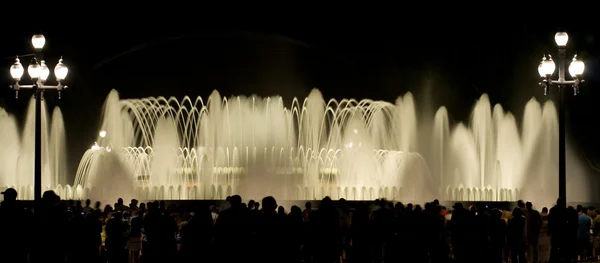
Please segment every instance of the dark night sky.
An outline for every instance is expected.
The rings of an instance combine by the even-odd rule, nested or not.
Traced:
[[[61,54],[70,68],[68,83],[70,87],[59,102],[51,95],[46,95],[49,105],[60,105],[65,118],[71,162],[78,160],[96,137],[102,104],[110,89],[117,89],[123,98],[155,96],[207,96],[215,88],[223,95],[281,95],[287,99],[306,96],[313,87],[319,88],[326,98],[371,98],[391,101],[408,91],[415,93],[418,108],[446,105],[453,120],[467,121],[474,101],[484,93],[488,93],[493,103],[499,103],[520,117],[526,101],[534,96],[541,100],[547,100],[538,86],[537,66],[544,51],[557,52],[553,37],[556,30],[568,30],[570,51],[580,51],[580,57],[585,60],[587,85],[582,87],[581,96],[568,98],[569,129],[579,153],[600,164],[598,112],[600,54],[595,41],[600,35],[592,17],[541,20],[534,11],[527,20],[525,15],[508,13],[493,15],[483,12],[470,12],[478,15],[457,14],[451,11],[443,15],[405,8],[411,12],[355,14],[339,15],[323,12],[316,14],[308,12],[292,15],[290,9],[277,16],[253,13],[220,15],[205,9],[192,16],[173,12],[168,15],[150,15],[140,10],[125,15],[106,12],[98,15],[86,13],[77,16],[49,17],[50,22],[33,26],[26,22],[19,26],[6,28],[3,32],[1,55],[7,57],[31,52],[30,36],[41,31],[46,37],[45,57],[52,68]],[[17,101],[10,89],[0,91],[0,106],[17,115],[22,115],[27,101],[24,96]],[[5,58],[1,82],[9,85],[9,68],[13,61]],[[55,20],[64,19],[69,26],[57,27]],[[0,20],[6,23],[16,18],[9,15]]]

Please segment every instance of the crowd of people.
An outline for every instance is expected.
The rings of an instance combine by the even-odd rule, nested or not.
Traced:
[[[143,203],[133,200],[126,206],[121,198],[113,206],[107,205],[102,210],[99,201],[91,208],[91,201],[63,201],[52,191],[45,192],[41,202],[32,209],[24,209],[17,200],[17,192],[11,188],[3,192],[4,200],[0,206],[0,252],[3,262],[84,262],[134,263],[143,262],[307,262],[321,263],[444,262],[571,262],[597,259],[600,235],[600,213],[594,209],[567,207],[564,199],[559,199],[552,209],[543,208],[539,213],[531,203],[520,201],[511,212],[476,205],[465,208],[460,202],[448,210],[436,200],[422,206],[379,200],[370,203],[360,202],[353,205],[343,199],[334,202],[328,196],[322,200],[316,210],[308,201],[303,209],[294,205],[288,211],[269,196],[258,202],[250,200],[245,204],[239,195],[231,196],[220,206],[186,208],[173,205],[167,207],[164,201]]]

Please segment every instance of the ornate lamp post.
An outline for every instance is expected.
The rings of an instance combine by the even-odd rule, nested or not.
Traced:
[[[31,42],[35,50],[34,56],[31,62],[27,68],[27,72],[33,84],[25,85],[21,85],[20,82],[25,70],[17,56],[14,63],[10,69],[10,74],[14,80],[14,84],[10,86],[15,92],[17,99],[20,89],[32,89],[35,99],[35,140],[34,185],[34,199],[37,201],[41,200],[42,194],[42,167],[41,116],[41,101],[46,90],[57,90],[59,98],[62,90],[68,87],[62,84],[68,73],[68,69],[63,63],[63,59],[60,58],[54,69],[54,74],[58,85],[47,85],[46,82],[50,74],[50,70],[43,59],[42,50],[46,41],[44,35],[38,34],[32,37]]]
[[[566,199],[566,138],[565,119],[564,98],[568,86],[572,87],[575,97],[579,92],[579,84],[585,82],[581,78],[585,68],[585,64],[574,55],[568,69],[571,79],[569,80],[566,79],[566,47],[569,38],[567,32],[559,32],[555,34],[555,41],[558,46],[558,80],[552,79],[556,66],[550,54],[544,56],[538,68],[538,71],[542,80],[539,84],[544,90],[545,95],[549,95],[552,87],[557,87],[559,92],[558,97],[559,131],[559,197]]]

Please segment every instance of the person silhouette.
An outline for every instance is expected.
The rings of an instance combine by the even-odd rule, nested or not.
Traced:
[[[550,262],[562,262],[568,258],[568,248],[568,214],[569,212],[566,206],[566,202],[565,198],[558,198],[555,206],[551,208],[549,213],[548,220],[548,230],[551,237],[551,243]]]
[[[249,252],[245,250],[250,241],[251,233],[252,228],[248,227],[249,221],[249,210],[242,208],[242,198],[238,195],[234,195],[229,198],[230,207],[220,212],[215,224],[215,232],[216,230],[215,242],[216,248],[221,256],[220,261],[223,262],[239,262],[244,260],[248,253]],[[231,248],[235,248],[236,253],[231,253]]]
[[[526,219],[523,213],[521,208],[517,207],[513,209],[512,216],[508,222],[508,241],[510,252],[511,262],[516,263],[528,262],[525,257],[526,235]]]
[[[17,200],[18,193],[14,188],[9,188],[0,194],[4,195],[4,200],[0,206],[0,236],[4,237],[0,240],[0,252],[3,256],[3,260],[7,262],[27,262],[27,249],[30,245],[26,244],[29,234],[27,231],[30,226],[27,220],[29,220],[27,213],[19,204]]]
[[[35,251],[32,262],[64,262],[67,247],[65,245],[66,241],[67,219],[66,207],[60,203],[60,197],[52,190],[44,192],[40,206],[35,208],[35,217],[36,221],[34,225],[36,228]]]

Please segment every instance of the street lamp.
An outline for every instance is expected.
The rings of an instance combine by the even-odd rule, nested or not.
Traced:
[[[42,34],[37,34],[32,37],[31,42],[35,50],[35,55],[27,68],[27,72],[33,84],[25,85],[21,85],[20,82],[25,70],[18,57],[16,58],[14,63],[10,68],[10,72],[11,76],[14,80],[14,84],[10,86],[15,92],[16,97],[18,99],[19,89],[29,89],[33,90],[35,101],[35,150],[34,173],[34,199],[37,201],[41,200],[42,194],[42,176],[41,123],[41,101],[46,90],[57,90],[59,99],[61,91],[68,87],[62,84],[68,73],[68,69],[63,63],[63,59],[60,58],[54,69],[54,74],[58,85],[47,85],[46,82],[50,74],[50,71],[42,55],[42,50],[45,44],[46,40]]]
[[[552,77],[556,68],[555,62],[552,59],[551,55],[543,56],[542,61],[538,67],[538,72],[542,80],[539,84],[544,90],[545,95],[550,94],[552,86],[556,86],[558,89],[559,137],[559,197],[566,199],[566,139],[565,116],[564,99],[566,90],[568,86],[572,87],[574,95],[578,95],[580,84],[585,81],[581,78],[585,68],[585,65],[575,54],[568,68],[569,73],[571,76],[571,80],[566,80],[566,48],[569,38],[567,32],[559,32],[555,34],[555,41],[558,46],[558,79],[553,81]]]

